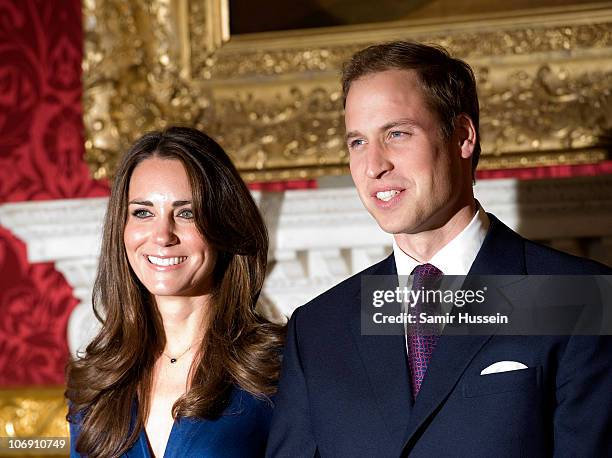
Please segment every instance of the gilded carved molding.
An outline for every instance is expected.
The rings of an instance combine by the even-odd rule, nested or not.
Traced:
[[[612,84],[612,6],[549,10],[502,16],[449,19],[444,22],[420,21],[248,35],[229,37],[226,0],[156,0],[149,2],[123,2],[119,0],[85,0],[84,5],[86,52],[84,61],[86,146],[87,158],[96,177],[112,175],[117,157],[139,134],[171,124],[193,125],[211,134],[226,148],[247,180],[276,180],[346,173],[348,160],[344,139],[343,115],[338,74],[342,63],[355,51],[370,43],[405,37],[446,46],[473,66],[478,78],[482,112],[483,151],[480,168],[500,168],[570,163],[593,163],[609,158],[612,117],[610,88]]]
[[[473,24],[473,30],[459,30],[456,35],[434,33],[435,25],[429,31],[405,33],[410,28],[405,25],[397,30],[386,29],[379,38],[371,37],[367,41],[357,36],[352,44],[318,46],[318,42],[305,37],[305,45],[297,46],[292,43],[285,49],[259,49],[247,40],[236,39],[237,45],[201,60],[199,65],[194,66],[195,73],[206,79],[223,79],[239,77],[256,77],[262,75],[275,75],[291,73],[337,71],[346,60],[356,51],[374,42],[405,38],[437,44],[452,50],[454,55],[467,60],[497,57],[518,56],[532,56],[538,53],[549,53],[599,49],[604,50],[612,44],[612,24],[571,24],[571,20],[564,24],[552,26],[509,28],[505,30],[477,30],[479,20]],[[247,45],[245,50],[240,49],[242,44]],[[272,43],[276,44],[276,37]]]

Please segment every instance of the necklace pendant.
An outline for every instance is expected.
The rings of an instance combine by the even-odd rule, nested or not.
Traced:
[[[176,364],[177,359],[175,358],[170,358],[170,363],[174,364],[175,362]]]

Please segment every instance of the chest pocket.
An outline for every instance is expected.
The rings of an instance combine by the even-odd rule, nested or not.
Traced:
[[[541,383],[541,366],[509,371],[507,372],[473,376],[465,380],[463,387],[463,396],[469,398],[518,391],[522,391],[537,390]]]

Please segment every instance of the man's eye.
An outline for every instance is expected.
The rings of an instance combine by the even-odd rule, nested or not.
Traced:
[[[356,140],[352,140],[349,144],[350,149],[358,147],[364,144],[365,144],[365,140],[361,139],[354,139]]]
[[[132,215],[138,218],[142,218],[140,219],[146,218],[153,215],[152,214],[150,211],[149,211],[145,209],[137,209],[132,212]]]
[[[398,131],[391,131],[388,135],[392,138],[400,138],[404,137],[408,135],[406,132]]]
[[[178,215],[179,217],[187,219],[193,219],[194,216],[192,210],[186,209],[182,210],[178,213]]]

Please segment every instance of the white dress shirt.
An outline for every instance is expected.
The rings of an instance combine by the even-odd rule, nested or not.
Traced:
[[[420,262],[403,252],[394,239],[393,244],[393,249],[399,284],[411,288],[413,283],[411,278],[406,279],[418,265],[428,263],[440,269],[444,275],[463,276],[467,275],[483,243],[490,225],[490,221],[487,215],[478,202],[478,210],[468,225],[454,238],[444,246],[428,261]],[[460,288],[463,281],[462,277],[457,277],[443,288],[452,290]],[[404,334],[407,355],[409,351],[407,325],[404,324]],[[445,304],[441,307],[443,312],[449,312],[452,308],[452,304]]]
[[[420,262],[403,252],[394,239],[393,242],[393,250],[398,276],[409,276],[417,265],[428,263],[433,265],[442,271],[444,275],[467,275],[482,245],[487,233],[490,223],[489,219],[487,215],[480,205],[478,205],[478,210],[470,222],[459,234],[443,247],[429,260]]]

